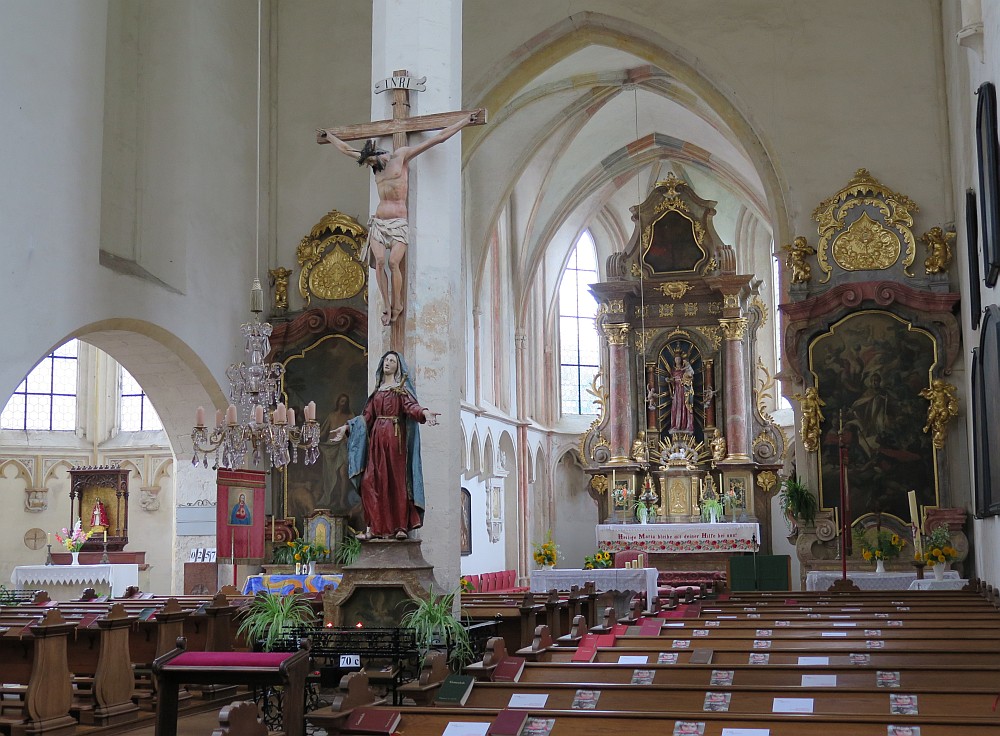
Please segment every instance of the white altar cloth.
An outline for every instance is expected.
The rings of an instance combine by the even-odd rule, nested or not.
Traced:
[[[597,525],[597,545],[600,550],[612,552],[634,550],[654,553],[659,552],[688,553],[718,552],[729,553],[754,551],[760,542],[759,524],[755,522],[734,522],[730,523],[603,524]]]
[[[530,591],[535,592],[544,592],[553,589],[569,591],[574,584],[582,587],[586,581],[594,581],[598,591],[638,592],[645,591],[648,602],[656,600],[658,571],[656,568],[635,568],[571,569],[554,568],[550,570],[535,570],[530,572]]]
[[[933,578],[925,578],[921,580],[915,579],[909,585],[908,590],[961,590],[969,583],[969,579],[962,579],[958,578],[952,579],[948,579],[946,570],[946,577],[942,580],[937,580]]]
[[[862,590],[907,590],[912,582],[916,580],[916,572],[887,572],[883,573],[848,571],[847,577]],[[811,571],[807,573],[806,584],[806,591],[826,591],[836,581],[842,578],[842,571]],[[945,571],[945,580],[959,579],[957,571]]]
[[[138,564],[98,564],[94,565],[35,565],[15,567],[10,579],[16,589],[36,587],[44,588],[48,585],[58,585],[63,586],[76,585],[80,586],[104,583],[108,584],[112,593],[123,594],[127,586],[138,586]]]

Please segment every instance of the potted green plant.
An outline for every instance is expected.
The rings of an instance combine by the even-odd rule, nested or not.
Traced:
[[[335,553],[335,559],[338,564],[345,566],[353,564],[358,558],[361,552],[361,543],[354,531],[348,528],[351,533],[345,534]]]
[[[458,590],[435,597],[432,585],[426,599],[420,598],[409,599],[402,604],[411,606],[401,619],[400,626],[414,629],[418,647],[422,656],[430,649],[447,647],[450,641],[451,648],[450,661],[456,668],[460,668],[472,659],[471,643],[468,632],[459,619],[454,616],[453,609]]]
[[[780,507],[790,531],[800,522],[805,526],[813,525],[818,511],[818,502],[815,496],[809,491],[807,487],[796,478],[790,477],[783,481],[779,495],[779,501]]]
[[[724,511],[724,507],[722,503],[713,498],[707,498],[702,500],[700,505],[701,509],[701,517],[704,522],[710,522],[714,523],[723,517]]]
[[[241,613],[237,634],[241,635],[254,647],[258,646],[264,651],[271,651],[276,642],[291,635],[293,629],[306,626],[315,623],[317,616],[309,602],[301,595],[294,593],[286,595],[262,593],[256,595],[252,602]]]

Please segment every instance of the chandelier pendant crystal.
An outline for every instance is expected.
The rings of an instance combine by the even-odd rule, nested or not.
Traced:
[[[303,451],[303,460],[306,465],[316,462],[319,455],[320,428],[315,416],[315,402],[310,402],[303,408],[304,420],[301,427],[297,425],[294,410],[281,403],[281,378],[285,370],[281,364],[263,362],[270,351],[271,324],[260,320],[263,309],[263,291],[259,279],[255,278],[251,290],[251,310],[254,319],[240,326],[245,342],[245,360],[230,365],[226,372],[231,385],[230,394],[231,403],[225,413],[217,410],[215,426],[211,431],[206,425],[204,407],[197,408],[195,425],[191,435],[193,446],[192,464],[208,467],[210,455],[214,454],[212,468],[234,469],[244,465],[249,455],[254,465],[270,462],[271,466],[280,468],[298,460],[299,449]]]

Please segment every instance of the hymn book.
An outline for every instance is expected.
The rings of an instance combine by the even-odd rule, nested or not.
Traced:
[[[401,721],[401,713],[397,710],[393,710],[363,707],[354,708],[341,730],[346,733],[369,734],[387,736],[395,731]]]
[[[492,679],[499,682],[517,682],[522,674],[526,661],[524,657],[508,656],[502,659],[495,668]]]
[[[475,678],[467,675],[451,674],[446,677],[438,691],[435,701],[434,703],[452,705],[464,705],[472,691],[475,682]]]

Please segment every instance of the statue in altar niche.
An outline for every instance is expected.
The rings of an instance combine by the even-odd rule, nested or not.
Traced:
[[[678,348],[673,351],[674,361],[670,374],[670,393],[671,397],[670,426],[671,432],[677,431],[689,433],[694,433],[694,370],[687,358]]]

